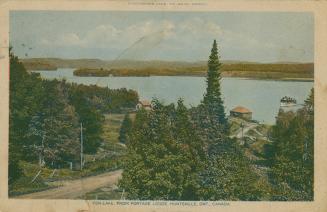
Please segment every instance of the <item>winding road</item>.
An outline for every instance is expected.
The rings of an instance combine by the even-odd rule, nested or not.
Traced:
[[[59,182],[64,186],[39,192],[22,195],[15,197],[21,199],[75,199],[89,192],[94,190],[105,186],[117,184],[118,180],[121,178],[122,170],[115,171],[109,172],[102,174],[83,178],[75,180],[63,181]]]

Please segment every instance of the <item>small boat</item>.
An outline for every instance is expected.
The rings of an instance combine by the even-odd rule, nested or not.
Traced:
[[[297,101],[293,98],[292,97],[284,96],[280,101],[280,106],[283,107],[288,107],[295,106],[297,105]]]

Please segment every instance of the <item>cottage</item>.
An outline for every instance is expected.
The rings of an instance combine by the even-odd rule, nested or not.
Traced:
[[[240,106],[238,106],[234,108],[230,111],[230,116],[233,117],[237,117],[249,120],[252,120],[252,112],[248,109],[244,107]]]
[[[139,101],[139,102],[136,106],[136,110],[139,110],[143,108],[143,109],[147,110],[151,110],[152,108],[152,106],[150,102],[146,100],[141,100],[143,101]]]

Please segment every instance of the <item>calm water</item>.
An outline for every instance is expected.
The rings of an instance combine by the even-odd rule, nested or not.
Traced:
[[[134,77],[81,77],[73,76],[73,69],[59,69],[56,71],[34,71],[41,74],[42,77],[49,79],[61,79],[65,78],[68,81],[87,85],[94,84],[101,86],[107,86],[110,88],[121,88],[125,87],[137,91],[141,99],[151,100],[154,96],[166,103],[175,103],[180,97],[184,99],[185,104],[195,106],[199,104],[203,97],[206,87],[205,77],[173,76]],[[304,102],[313,86],[313,82],[280,81],[264,80],[255,80],[236,78],[222,78],[222,89],[223,97],[227,115],[233,107],[240,105],[249,108],[253,113],[253,118],[259,121],[269,124],[273,124],[279,109],[279,101],[284,96],[290,96],[295,98],[300,104]]]

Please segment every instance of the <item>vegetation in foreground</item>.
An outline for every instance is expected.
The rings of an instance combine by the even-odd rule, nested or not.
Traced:
[[[225,115],[220,88],[220,67],[217,46],[215,41],[208,61],[207,89],[202,104],[194,108],[188,109],[184,106],[183,101],[179,100],[177,105],[164,105],[156,100],[152,102],[154,110],[148,111],[142,110],[137,113],[131,129],[127,130],[127,141],[128,155],[122,178],[118,186],[126,192],[127,199],[151,200],[285,200],[313,200],[313,92],[302,109],[295,113],[285,115],[281,110],[276,124],[272,129],[270,139],[252,143],[247,139],[242,147],[236,139],[230,137],[231,127]],[[252,160],[248,155],[256,155]],[[261,130],[266,130],[264,125]]]

